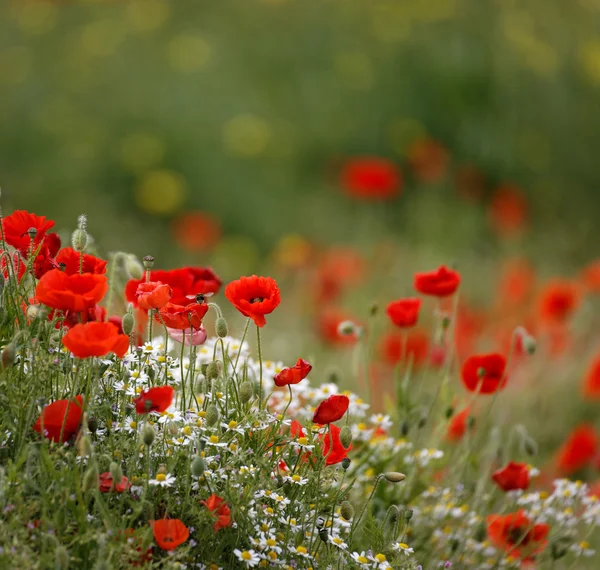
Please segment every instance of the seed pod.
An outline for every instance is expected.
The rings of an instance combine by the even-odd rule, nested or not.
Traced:
[[[155,439],[156,435],[155,430],[151,424],[146,423],[143,428],[141,433],[143,442],[148,448],[152,445]]]
[[[196,456],[191,465],[191,472],[193,476],[200,477],[205,471],[206,467],[204,459],[200,456]]]
[[[537,455],[538,451],[538,447],[537,444],[534,439],[529,436],[523,439],[523,449],[528,455],[533,456]]]
[[[387,472],[383,474],[383,475],[386,480],[393,483],[398,483],[403,481],[407,478],[406,477],[405,475],[399,472]]]
[[[99,474],[97,464],[93,462],[88,468],[84,475],[82,483],[82,489],[84,493],[88,493],[93,489],[97,489],[99,484]]]
[[[345,501],[341,503],[340,512],[341,516],[346,520],[351,520],[354,516],[355,512],[353,507],[351,503],[349,501]]]
[[[216,321],[215,326],[217,335],[219,338],[223,338],[227,337],[229,333],[228,328],[227,322],[223,317],[219,317]]]
[[[98,428],[98,423],[97,419],[93,416],[89,418],[87,424],[89,431],[93,434],[95,434]]]
[[[352,433],[350,428],[346,425],[341,428],[339,436],[340,441],[344,449],[348,449],[352,443]]]
[[[342,459],[342,462],[341,462],[343,470],[346,471],[347,471],[350,466],[351,462],[351,459],[346,457],[347,458]]]
[[[239,395],[241,403],[248,403],[252,398],[253,394],[253,390],[252,385],[250,381],[245,381],[240,384],[239,390]]]
[[[153,256],[149,255],[148,255],[143,258],[143,264],[146,269],[149,270],[153,268],[155,260]]]
[[[208,406],[206,411],[206,415],[205,419],[208,426],[214,426],[218,422],[219,418],[219,412],[217,408],[214,404]]]
[[[111,462],[110,464],[109,471],[111,475],[115,485],[119,485],[122,481],[123,477],[123,472],[120,464],[116,462]]]

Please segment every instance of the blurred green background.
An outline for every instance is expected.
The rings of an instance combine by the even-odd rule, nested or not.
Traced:
[[[141,255],[151,253],[166,267],[183,261],[212,262],[205,254],[188,255],[173,246],[172,224],[182,212],[202,210],[219,219],[225,236],[216,252],[233,249],[249,270],[283,235],[300,234],[315,243],[361,243],[389,234],[449,255],[468,248],[488,254],[500,244],[483,215],[495,187],[504,181],[517,185],[528,199],[530,224],[525,238],[512,243],[511,249],[566,265],[584,263],[597,253],[600,212],[600,175],[596,155],[600,146],[600,0],[561,0],[495,1],[468,0],[386,1],[367,0],[71,1],[0,0],[0,177],[4,210],[28,209],[56,220],[59,228],[73,228],[78,214],[88,212],[90,229],[105,250],[126,249]],[[402,195],[390,205],[355,202],[340,191],[337,172],[344,159],[365,155],[382,156],[397,163],[407,178]],[[406,166],[410,145],[426,136],[438,141],[450,154],[446,176],[432,185],[416,181]],[[477,201],[463,199],[457,191],[455,176],[465,164],[476,168],[486,180]],[[220,268],[226,279],[245,272],[243,264],[236,269]]]

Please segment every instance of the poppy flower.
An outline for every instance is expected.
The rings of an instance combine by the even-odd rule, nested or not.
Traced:
[[[235,308],[245,316],[250,317],[258,327],[262,327],[267,323],[264,315],[269,314],[280,304],[280,292],[275,280],[269,277],[261,277],[254,275],[249,277],[243,277],[228,284],[225,290],[225,297],[233,304]]]
[[[199,330],[202,324],[202,319],[208,311],[208,304],[204,303],[192,303],[185,306],[179,305],[169,302],[159,310],[155,317],[157,321],[163,323],[168,328],[182,330],[192,329]]]
[[[340,435],[341,429],[334,424],[330,424],[328,428],[331,432],[331,437],[328,431],[319,435],[319,438],[323,444],[323,449],[322,453],[326,460],[326,465],[333,465],[339,463],[347,457],[348,452],[352,450],[352,444],[347,448],[344,447],[340,440]],[[333,446],[330,445],[333,441]]]
[[[172,293],[171,302],[178,305],[186,305],[195,299],[198,294],[218,293],[222,283],[220,279],[211,268],[193,267],[186,267],[172,270],[156,270],[150,271],[149,280],[153,282],[160,282],[171,287]],[[127,300],[137,306],[136,293],[139,285],[147,280],[143,278],[138,280],[131,280],[127,282],[125,289],[125,293]]]
[[[586,290],[590,293],[600,294],[600,258],[588,264],[582,271],[581,274],[581,279]]]
[[[412,170],[414,176],[418,181],[426,183],[432,183],[442,180],[446,174],[448,163],[448,152],[440,143],[430,138],[423,138],[415,141],[408,150],[407,154],[407,158]]]
[[[36,299],[49,307],[65,311],[82,312],[92,308],[101,301],[108,289],[108,282],[106,276],[88,273],[68,275],[58,269],[53,269],[41,277],[36,288]]]
[[[503,468],[492,473],[492,478],[495,482],[503,491],[524,490],[528,488],[530,482],[529,467],[524,463],[510,462]]]
[[[490,203],[488,211],[488,218],[493,229],[502,237],[508,237],[522,231],[526,225],[528,216],[528,204],[526,199],[520,190],[516,187],[507,184],[501,186],[495,190]]]
[[[523,559],[529,559],[543,551],[548,542],[547,538],[550,530],[549,525],[542,523],[535,523],[527,517],[524,510],[503,515],[490,515],[486,518],[488,538],[493,545],[506,551],[507,555]]]
[[[442,265],[435,271],[414,274],[414,286],[415,290],[425,295],[434,296],[442,298],[452,295],[458,288],[461,281],[461,277],[459,273]]]
[[[345,192],[351,197],[369,200],[388,200],[394,198],[400,193],[403,183],[401,172],[395,164],[387,159],[376,157],[360,157],[347,162],[342,169],[340,176],[340,182]]]
[[[460,441],[467,431],[468,421],[470,414],[470,408],[467,407],[458,413],[452,416],[448,425],[446,439],[451,442]]]
[[[64,346],[78,358],[97,357],[104,356],[111,352],[115,353],[119,358],[123,358],[129,347],[129,337],[123,334],[119,334],[118,328],[112,323],[106,322],[89,322],[85,324],[77,324],[69,330],[62,340]]]
[[[475,355],[468,358],[464,363],[462,369],[462,378],[464,386],[471,392],[477,392],[480,394],[491,394],[504,388],[507,381],[507,377],[505,373],[506,365],[506,360],[504,356],[498,353],[490,353],[492,354]]]
[[[166,327],[168,335],[176,341],[182,343],[186,346],[199,346],[205,343],[207,339],[207,333],[201,324],[198,329],[189,328],[184,330]]]
[[[402,328],[414,326],[417,322],[422,302],[420,298],[406,298],[390,302],[387,307],[386,312],[392,323],[396,326]]]
[[[306,378],[312,369],[312,365],[300,357],[294,367],[285,368],[274,376],[274,382],[276,386],[281,387],[293,384],[297,384],[301,381]]]
[[[31,229],[35,230],[35,234],[33,246],[34,251],[44,239],[48,230],[55,226],[55,221],[47,220],[45,216],[41,216],[22,210],[18,210],[2,219],[2,229],[5,242],[21,252],[24,257],[28,257],[31,246],[32,246],[29,232]]]
[[[231,526],[231,513],[230,509],[222,497],[217,496],[213,493],[207,500],[200,501],[213,515],[216,519],[213,529],[216,532],[224,528]]]
[[[508,303],[512,306],[517,306],[521,305],[527,301],[532,293],[535,282],[535,272],[530,262],[524,258],[516,258],[508,261],[504,266],[501,273],[498,286],[498,305],[502,311]]]
[[[169,551],[174,549],[189,539],[189,530],[181,520],[177,519],[160,519],[149,522],[152,525],[154,538],[157,544],[161,549]]]
[[[199,212],[188,212],[176,218],[172,224],[172,234],[178,245],[187,250],[192,251],[204,251],[212,249],[218,242],[221,236],[221,228],[218,221],[207,213],[198,211]]]
[[[579,287],[576,283],[565,279],[554,279],[547,283],[540,294],[539,301],[539,313],[542,320],[548,322],[558,324],[566,322],[571,316],[580,304],[581,298]]]
[[[153,412],[163,412],[168,409],[172,402],[174,394],[174,389],[170,386],[157,386],[144,391],[138,397],[134,399],[137,414],[143,414]]]
[[[321,402],[316,409],[313,416],[313,423],[320,424],[330,424],[342,418],[346,412],[349,406],[349,398],[344,395],[333,395]]]
[[[577,427],[572,431],[559,449],[556,456],[556,465],[560,472],[566,475],[569,475],[578,471],[583,468],[594,459],[598,450],[599,441],[597,435],[592,425],[584,424]]]
[[[290,426],[290,434],[294,437],[305,437],[305,431],[302,425],[297,420],[293,420]]]
[[[382,337],[380,344],[380,351],[384,361],[393,366],[400,362],[405,357],[407,361],[412,360],[413,367],[418,367],[422,365],[427,361],[429,354],[430,343],[428,335],[423,331],[414,329],[406,335],[395,332],[388,333]]]
[[[600,399],[600,351],[592,360],[584,377],[583,392],[584,397],[591,399]]]
[[[170,300],[172,295],[172,291],[169,285],[166,285],[160,282],[150,282],[141,282],[136,291],[136,299],[138,307],[146,310],[155,309],[159,309],[165,306]]]
[[[65,399],[56,401],[46,406],[34,424],[33,429],[54,442],[63,442],[67,441],[76,434],[79,428],[82,417],[83,400],[81,395],[77,395],[74,400]]]
[[[357,320],[350,314],[336,308],[322,308],[317,316],[316,325],[317,331],[322,341],[330,345],[338,346],[355,344],[358,340],[358,334],[354,333],[350,334],[341,334],[339,328],[340,324],[346,321],[357,323]]]
[[[333,247],[323,254],[319,263],[316,276],[316,294],[319,302],[329,303],[336,300],[346,288],[358,285],[364,276],[365,268],[365,262],[361,255],[354,249],[346,247]]]
[[[55,257],[59,251],[61,244],[60,237],[56,234],[52,233],[46,235],[41,245],[36,248],[37,254],[33,262],[33,272],[36,279],[40,279],[46,273],[54,269],[58,269],[59,265],[56,260]],[[27,256],[21,252],[26,258]]]
[[[123,476],[120,483],[116,484],[110,472],[104,472],[99,475],[99,488],[100,492],[105,493],[109,492],[114,491],[118,493],[122,493],[130,488],[131,484],[127,477]]]
[[[83,261],[81,273],[91,273],[104,275],[106,272],[107,261],[101,259],[89,254],[84,254],[76,251],[70,247],[65,247],[59,251],[56,257],[56,261],[67,275],[71,275],[76,273],[80,273],[81,259],[83,255]]]

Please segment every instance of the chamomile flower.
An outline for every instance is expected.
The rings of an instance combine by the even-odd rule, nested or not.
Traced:
[[[162,473],[158,473],[155,478],[148,481],[149,485],[155,486],[166,487],[170,487],[177,481],[174,475]]]
[[[244,564],[245,564],[245,567],[253,567],[257,566],[260,562],[260,557],[253,549],[247,550],[242,551],[238,549],[234,549],[234,553],[238,560]]]
[[[407,556],[409,556],[414,553],[414,549],[408,546],[408,544],[401,542],[397,542],[393,544],[392,548],[397,551],[406,555]]]

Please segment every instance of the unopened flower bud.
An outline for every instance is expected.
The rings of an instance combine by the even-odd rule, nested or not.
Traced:
[[[295,536],[294,541],[295,546],[301,546],[305,539],[305,536],[304,531],[298,531]]]
[[[151,424],[147,423],[143,427],[141,435],[143,443],[148,447],[152,445],[155,439],[156,434],[155,430]]]
[[[220,372],[219,361],[211,361],[208,365],[206,372],[206,377],[210,380],[214,380],[218,378],[220,374]]]
[[[72,249],[80,253],[84,251],[87,245],[88,241],[88,235],[86,231],[78,228],[78,229],[74,230],[71,237],[71,241]]]
[[[408,421],[403,419],[400,425],[400,432],[402,436],[402,437],[406,437],[408,434],[410,429],[410,425]]]
[[[207,407],[205,419],[208,426],[214,426],[218,422],[219,418],[219,412],[217,407],[213,403]]]
[[[339,370],[337,369],[332,369],[327,373],[328,382],[338,385],[339,385],[341,378],[341,374]]]
[[[456,552],[456,551],[460,545],[460,541],[457,539],[452,539],[450,542],[450,548],[452,553]]]
[[[397,521],[400,515],[400,511],[398,507],[396,505],[392,505],[388,508],[388,512],[387,515],[392,523]]]
[[[530,456],[535,456],[538,452],[538,446],[534,439],[528,436],[523,439],[522,445],[524,452]]]
[[[470,430],[471,429],[475,426],[476,422],[476,418],[474,417],[475,416],[469,415],[467,419],[467,426]]]
[[[377,303],[375,302],[371,304],[369,308],[369,312],[371,316],[375,316],[377,314],[379,307]]]
[[[123,315],[121,325],[124,333],[128,336],[132,334],[135,324],[135,319],[132,313],[127,312]]]
[[[482,522],[477,525],[473,538],[478,542],[483,542],[487,537],[487,528],[486,523]]]
[[[206,467],[204,459],[200,456],[196,456],[191,465],[191,473],[196,477],[200,477],[205,471]]]
[[[82,485],[82,489],[84,493],[88,493],[93,489],[97,489],[99,484],[99,474],[97,464],[93,461],[85,473],[83,478]]]
[[[413,510],[411,509],[406,509],[404,512],[404,517],[406,521],[410,521],[412,518],[413,514]]]
[[[58,545],[55,550],[55,566],[57,570],[68,570],[70,563],[70,557],[68,552],[66,548],[62,545]]]
[[[40,314],[40,306],[38,305],[32,305],[34,304],[27,306],[26,312],[26,316],[29,321],[32,321],[36,319]]]
[[[157,470],[157,474],[167,475],[167,469],[165,464],[160,464]]]
[[[219,338],[224,338],[228,336],[229,332],[227,323],[226,319],[222,317],[218,317],[215,324],[216,333]]]
[[[319,530],[323,528],[325,524],[326,520],[323,516],[318,516],[315,523],[316,526]]]
[[[536,351],[537,347],[537,343],[534,337],[528,334],[523,336],[522,340],[523,348],[529,355],[533,355]]]
[[[452,406],[448,406],[445,411],[445,415],[446,419],[450,419],[454,414],[454,409]]]
[[[352,443],[352,433],[350,427],[346,425],[341,428],[339,435],[340,442],[341,442],[344,449],[348,449]]]
[[[327,529],[323,528],[319,530],[319,537],[321,540],[322,541],[326,543],[329,542],[329,534]]]
[[[78,455],[82,457],[90,456],[93,452],[93,445],[89,435],[86,434],[79,438],[77,445],[78,449]]]
[[[250,381],[245,381],[240,384],[239,390],[239,396],[241,403],[246,403],[250,401],[253,395],[253,390],[252,385]]]
[[[111,462],[110,464],[109,471],[111,475],[115,485],[119,485],[122,481],[123,477],[123,472],[120,464],[116,462]]]
[[[444,314],[441,319],[441,326],[443,330],[447,330],[449,327],[451,323],[451,318],[449,315],[445,314]]]
[[[427,423],[427,417],[424,413],[423,415],[421,415],[418,421],[417,427],[420,429],[424,427]]]
[[[97,419],[93,416],[89,417],[87,425],[88,426],[88,430],[93,434],[95,434],[98,429],[98,423]]]
[[[351,462],[351,459],[346,457],[347,458],[342,459],[342,462],[341,462],[343,470],[346,471],[347,471],[350,466]]]
[[[572,539],[566,536],[562,536],[552,541],[551,546],[551,555],[554,560],[557,560],[564,557],[567,554],[569,547],[572,543]]]
[[[351,321],[347,320],[342,322],[338,325],[338,333],[343,336],[350,336],[356,332],[356,325]]]
[[[350,502],[349,501],[345,501],[341,503],[340,509],[340,513],[343,518],[348,521],[352,519],[353,518],[355,513],[354,508]]]
[[[155,260],[153,256],[149,255],[147,255],[142,259],[145,269],[149,270],[153,268]]]
[[[126,271],[130,277],[136,280],[142,279],[144,273],[144,269],[142,265],[138,260],[132,253],[126,256],[124,265]]]
[[[197,447],[199,451],[203,451],[205,448],[207,443],[206,439],[202,438],[198,438],[197,443]]]
[[[383,474],[384,478],[388,481],[394,483],[398,483],[403,481],[407,478],[406,477],[405,475],[399,472],[395,472],[391,471],[393,472],[387,472]]]
[[[3,349],[1,353],[1,357],[2,367],[6,368],[10,366],[14,363],[16,355],[16,348],[14,343],[10,341],[10,343],[6,345]]]

